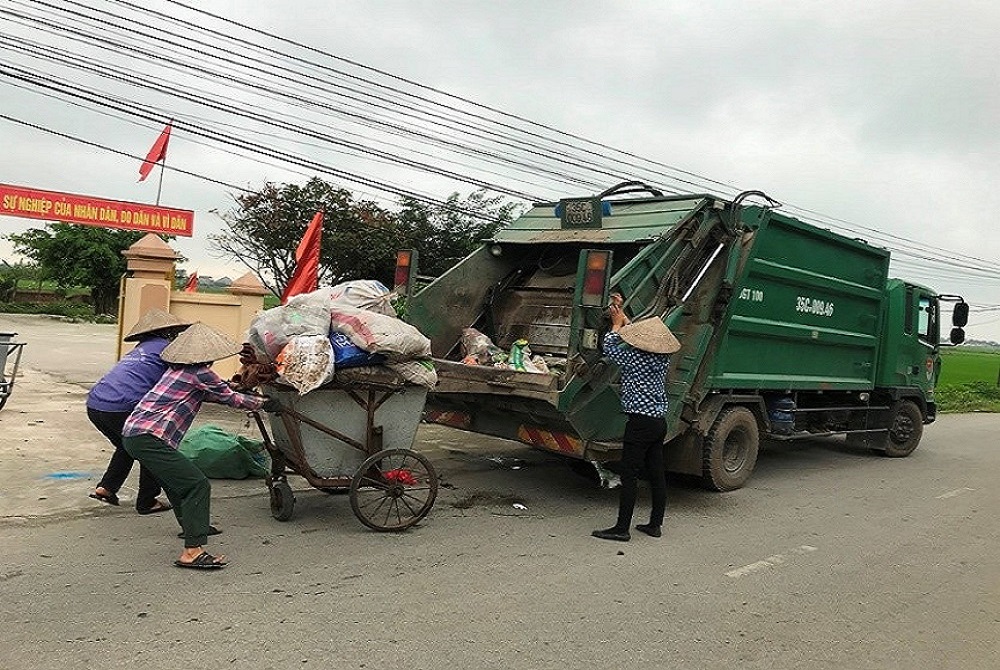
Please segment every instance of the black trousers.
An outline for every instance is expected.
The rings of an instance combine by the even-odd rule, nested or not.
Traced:
[[[92,424],[114,445],[115,449],[105,473],[97,485],[116,495],[130,473],[135,459],[124,449],[122,434],[123,428],[130,412],[104,412],[87,407],[87,414]],[[160,483],[146,467],[140,464],[139,485],[135,503],[137,510],[145,510],[154,506],[156,497],[161,493]]]
[[[618,518],[615,528],[622,532],[627,532],[630,528],[637,495],[637,480],[644,474],[648,477],[651,491],[652,505],[649,524],[653,526],[662,526],[666,504],[666,485],[663,441],[666,434],[665,418],[655,418],[638,414],[628,414],[623,443],[623,455],[618,470],[621,477],[621,486]]]

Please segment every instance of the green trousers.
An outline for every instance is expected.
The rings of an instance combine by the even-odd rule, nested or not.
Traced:
[[[174,513],[183,530],[185,548],[198,547],[206,544],[210,526],[210,484],[208,479],[187,457],[152,435],[145,434],[122,439],[126,451],[143,466],[147,468],[161,484],[164,491],[173,506]]]

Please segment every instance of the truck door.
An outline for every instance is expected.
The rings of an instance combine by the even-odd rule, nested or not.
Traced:
[[[901,352],[900,368],[904,374],[906,386],[916,386],[926,390],[932,389],[936,381],[939,338],[939,302],[935,294],[918,286],[906,285],[906,311],[904,321],[904,333],[907,337]]]

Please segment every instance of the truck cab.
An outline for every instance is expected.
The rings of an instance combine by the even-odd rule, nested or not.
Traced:
[[[936,293],[928,288],[896,279],[890,279],[887,284],[886,334],[881,347],[878,369],[880,373],[877,383],[879,387],[900,389],[900,397],[911,397],[921,408],[926,424],[935,420],[936,412],[933,393],[940,369],[940,302]]]

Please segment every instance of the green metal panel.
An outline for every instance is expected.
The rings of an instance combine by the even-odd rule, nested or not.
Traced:
[[[704,278],[688,304],[681,308],[681,297],[695,282],[702,269],[729,234],[718,218],[723,210],[708,206],[709,200],[700,200],[696,209],[690,211],[658,240],[644,248],[612,277],[612,287],[625,293],[625,310],[635,319],[641,314],[658,314],[669,309],[668,324],[682,339],[683,349],[676,354],[667,380],[671,413],[668,425],[675,426],[690,389],[695,386],[714,328],[705,322],[711,318],[725,264],[716,261],[714,271]],[[559,409],[564,411],[581,437],[598,440],[619,439],[623,428],[617,382],[617,368],[604,361],[592,361],[589,369],[582,369],[566,385],[560,394]]]
[[[429,285],[408,298],[406,321],[417,327],[432,343],[432,350],[435,356],[446,356],[458,341],[463,328],[467,327],[478,319],[483,309],[485,296],[490,289],[511,272],[518,262],[517,258],[510,255],[496,257],[491,254],[486,246],[482,246]]]
[[[747,219],[757,220],[751,251],[735,289],[723,326],[725,332],[706,385],[716,389],[868,389],[874,386],[880,343],[879,331],[885,305],[885,288],[889,259],[889,252],[772,212],[762,217],[759,208],[747,208]]]
[[[538,204],[496,235],[494,241],[504,243],[575,242],[601,243],[630,242],[654,239],[664,234],[692,211],[701,207],[709,196],[699,195],[689,196],[626,201],[605,201],[610,207],[610,213],[601,217],[601,228],[564,227],[561,218],[555,215],[557,203]]]
[[[668,407],[668,414],[666,418],[668,429],[667,440],[671,439],[679,432],[680,420],[684,405],[691,395],[691,389],[697,378],[705,353],[710,345],[714,330],[710,324],[701,324],[691,328],[685,335],[685,342],[680,351],[672,355],[667,385]]]

